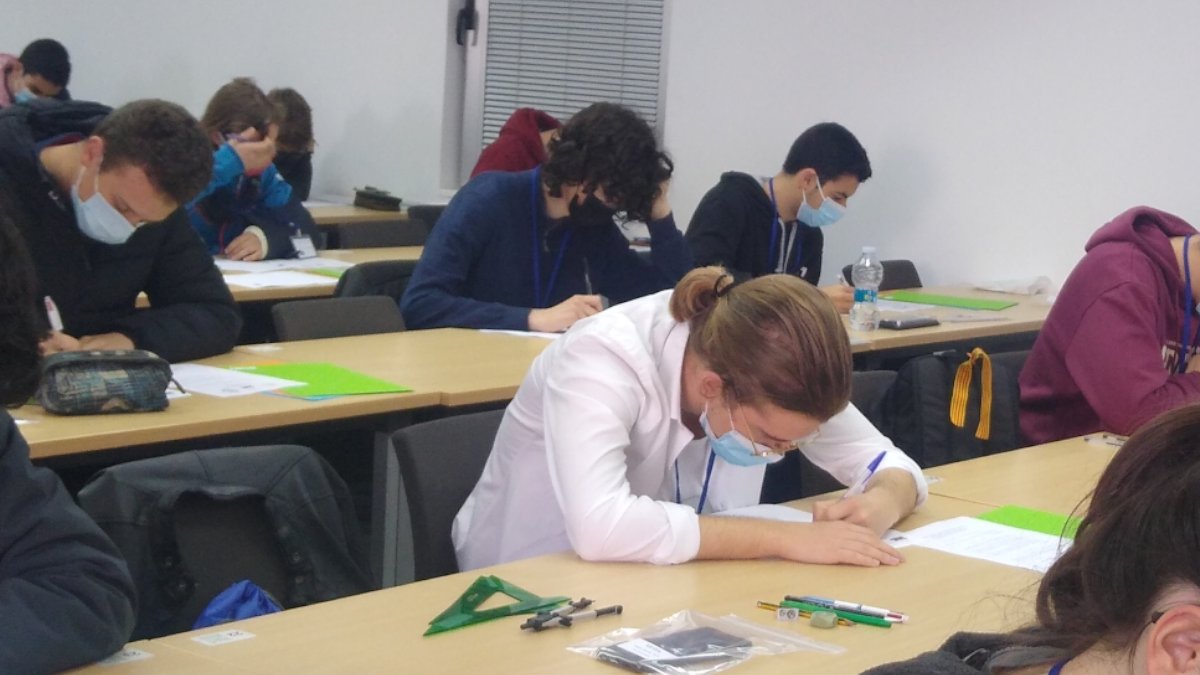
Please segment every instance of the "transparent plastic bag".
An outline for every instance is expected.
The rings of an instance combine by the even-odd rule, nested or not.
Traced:
[[[714,617],[690,610],[683,610],[644,629],[622,628],[567,648],[571,651],[589,656],[633,672],[669,675],[702,675],[724,671],[754,656],[781,654],[805,650],[842,654],[844,648],[752,622],[733,615]]]

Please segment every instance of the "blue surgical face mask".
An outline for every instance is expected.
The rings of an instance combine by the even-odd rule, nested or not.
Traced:
[[[754,444],[734,427],[731,411],[730,415],[730,430],[718,438],[713,432],[708,421],[707,415],[708,407],[706,402],[704,411],[701,415],[699,421],[708,439],[710,446],[715,454],[729,464],[745,467],[764,465],[773,461],[773,454],[770,449]]]
[[[13,94],[12,97],[15,103],[25,103],[33,100],[38,97],[28,89],[23,89]]]
[[[116,245],[125,243],[134,232],[135,227],[105,199],[99,190],[99,171],[96,175],[93,195],[86,200],[81,200],[79,196],[79,186],[85,170],[81,169],[80,174],[70,190],[78,227],[85,236],[105,244]]]
[[[821,206],[817,210],[810,207],[805,196],[797,213],[797,219],[810,226],[820,228],[831,225],[838,221],[845,214],[845,207],[824,195],[822,186],[818,178],[817,187],[822,199]]]

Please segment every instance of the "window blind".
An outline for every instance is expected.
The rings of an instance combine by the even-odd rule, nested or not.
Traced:
[[[653,128],[658,128],[664,0],[488,0],[486,56],[484,71],[481,141],[490,144],[515,108],[532,107],[546,111],[563,121],[582,108],[597,101],[616,101],[638,112]]]

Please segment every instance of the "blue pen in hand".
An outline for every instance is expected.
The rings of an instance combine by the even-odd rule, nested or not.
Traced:
[[[853,483],[842,497],[842,500],[862,494],[865,490],[868,483],[880,465],[887,452],[885,449],[879,453],[867,466],[863,473]]]

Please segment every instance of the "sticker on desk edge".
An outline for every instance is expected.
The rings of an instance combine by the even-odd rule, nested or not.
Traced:
[[[207,646],[217,646],[228,643],[254,638],[255,635],[246,631],[233,629],[196,636],[191,638],[194,641]]]
[[[127,647],[98,662],[97,665],[104,667],[145,660],[152,658],[154,654],[135,648],[131,648]]]

